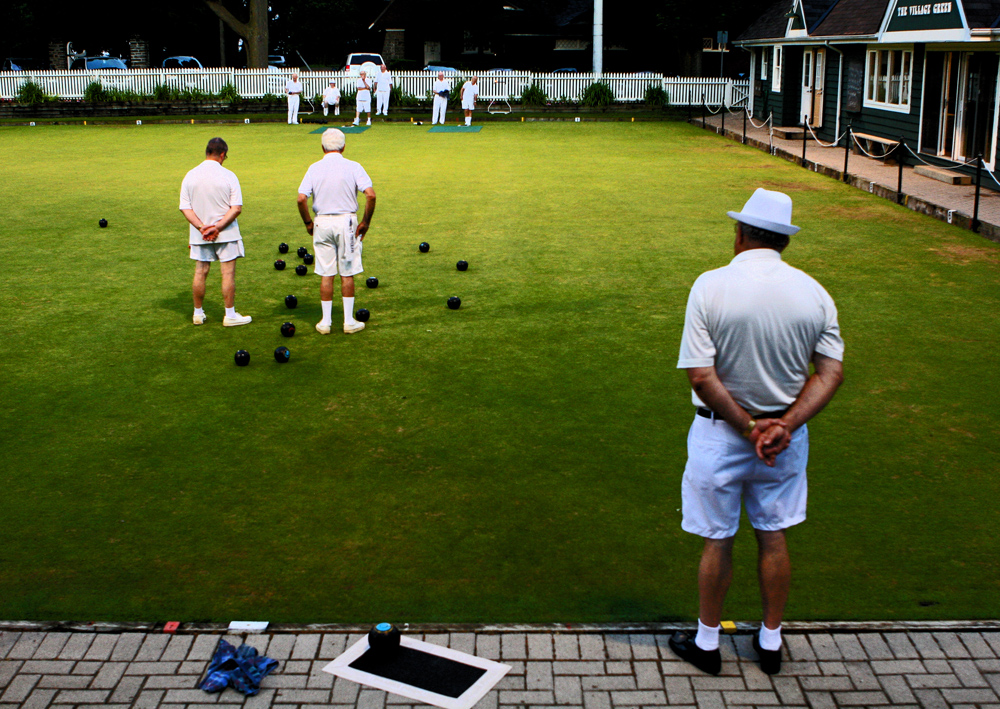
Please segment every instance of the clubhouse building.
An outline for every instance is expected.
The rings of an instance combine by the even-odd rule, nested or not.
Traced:
[[[783,0],[772,7],[734,42],[751,53],[751,108],[758,121],[773,113],[773,126],[802,126],[806,121],[820,140],[831,142],[850,126],[855,133],[869,136],[868,147],[886,149],[901,138],[924,160],[946,167],[973,160],[980,152],[989,170],[997,168],[1000,64],[1000,0],[950,0],[944,3],[909,0]]]

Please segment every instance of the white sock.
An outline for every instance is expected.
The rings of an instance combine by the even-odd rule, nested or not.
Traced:
[[[230,317],[232,318],[237,316],[236,312],[235,307],[226,307],[225,309],[225,313],[226,317]]]
[[[200,316],[204,316],[205,314],[203,308],[195,308],[194,311],[194,315]]]
[[[353,314],[354,301],[355,297],[343,297],[344,319],[344,324],[353,324],[355,321]]]
[[[467,126],[471,125],[471,117],[467,117],[465,120],[465,125]]]
[[[321,324],[328,326],[332,323],[332,300],[328,301],[321,301],[322,313],[322,320]]]
[[[781,626],[773,630],[767,628],[762,624],[759,637],[759,642],[762,649],[770,651],[775,651],[780,649],[782,641],[781,638]]]
[[[710,627],[703,624],[699,618],[698,631],[695,640],[695,644],[701,649],[707,651],[713,651],[718,649],[719,645],[719,639],[720,626]]]

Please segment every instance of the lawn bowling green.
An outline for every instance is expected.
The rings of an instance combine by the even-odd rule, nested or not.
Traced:
[[[294,201],[306,167],[322,157],[318,136],[287,124],[134,126],[0,127],[4,334],[0,350],[1,618],[112,620],[261,618],[277,622],[547,622],[693,620],[697,612],[694,564],[702,544],[680,530],[680,481],[693,411],[686,376],[675,369],[686,298],[696,276],[732,258],[733,223],[724,212],[740,208],[756,186],[786,191],[795,199],[794,223],[802,226],[784,258],[817,278],[835,298],[846,343],[846,382],[828,409],[811,423],[809,520],[789,533],[795,573],[788,619],[906,619],[995,617],[998,586],[1000,411],[997,406],[1000,294],[1000,247],[981,238],[683,123],[492,123],[473,135],[434,135],[408,125],[380,124],[347,138],[346,157],[360,161],[374,180],[379,202],[365,245],[354,308],[373,313],[363,333],[318,335],[320,277],[274,270],[277,243],[291,244],[289,257],[309,241]],[[180,182],[215,134],[227,140],[246,204],[239,220],[248,255],[237,263],[236,308],[254,319],[244,327],[224,328],[218,265],[209,274],[204,326],[192,326],[187,224],[177,208]],[[759,620],[754,545],[743,522],[727,618]],[[297,295],[295,338],[281,337],[288,293]],[[270,355],[282,343],[295,344],[290,362],[279,366]],[[233,364],[241,348],[253,356],[247,368]],[[369,273],[382,281],[376,290],[360,287]],[[444,305],[453,294],[464,302],[457,312]]]

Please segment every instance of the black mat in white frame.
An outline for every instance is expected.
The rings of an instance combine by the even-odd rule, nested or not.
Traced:
[[[400,642],[400,655],[386,663],[374,662],[369,650],[367,635],[361,639],[325,667],[323,671],[361,684],[446,709],[470,709],[492,689],[510,670],[510,666],[444,647],[403,636]],[[429,675],[446,670],[450,663],[458,663],[455,674],[460,687],[465,689],[457,696],[450,696],[394,679],[390,676],[404,676],[408,674],[404,665],[412,665],[414,660],[419,662],[421,654]],[[424,683],[434,685],[434,681]]]

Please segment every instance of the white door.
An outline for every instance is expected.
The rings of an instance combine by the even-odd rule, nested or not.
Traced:
[[[806,49],[803,54],[802,82],[800,118],[804,123],[811,123],[813,108],[814,64],[814,51]]]

